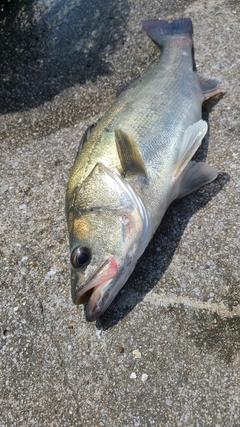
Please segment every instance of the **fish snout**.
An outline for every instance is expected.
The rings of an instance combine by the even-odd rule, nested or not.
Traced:
[[[80,278],[82,274],[76,270],[72,270],[72,297],[74,304],[78,305],[87,303],[88,320],[95,320],[101,315],[104,310],[101,310],[101,302],[103,298],[104,290],[107,286],[116,276],[119,270],[117,261],[113,257],[109,257],[96,271],[89,279],[85,280],[84,284],[79,284]]]

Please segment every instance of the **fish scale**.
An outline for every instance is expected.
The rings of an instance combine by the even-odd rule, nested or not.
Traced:
[[[85,303],[87,321],[96,320],[107,308],[127,280],[154,233],[170,203],[175,199],[191,193],[216,178],[217,171],[205,163],[190,161],[207,131],[207,123],[201,119],[203,100],[222,91],[216,80],[201,78],[194,69],[192,53],[192,24],[190,19],[181,19],[169,23],[165,21],[149,21],[142,24],[147,33],[160,48],[162,52],[157,64],[123,91],[109,110],[94,128],[88,129],[80,144],[79,152],[69,179],[66,197],[66,211],[68,223],[71,258],[71,283],[73,300],[75,304]]]

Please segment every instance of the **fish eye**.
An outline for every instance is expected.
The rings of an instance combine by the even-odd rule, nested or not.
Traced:
[[[90,261],[91,255],[89,249],[85,247],[78,246],[72,251],[71,256],[71,263],[74,268],[79,268],[84,266]]]

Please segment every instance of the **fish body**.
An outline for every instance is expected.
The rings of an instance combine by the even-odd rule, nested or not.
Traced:
[[[146,32],[161,49],[161,55],[157,65],[123,91],[109,110],[94,128],[86,133],[69,179],[66,198],[66,209],[69,232],[72,270],[72,297],[75,304],[86,303],[86,315],[88,320],[96,320],[107,308],[128,278],[153,235],[170,203],[175,199],[191,193],[200,187],[216,178],[218,171],[204,163],[191,162],[191,158],[199,146],[207,131],[207,123],[202,120],[202,104],[205,99],[222,91],[216,80],[199,77],[193,66],[192,45],[192,23],[190,19],[181,19],[169,23],[165,21],[148,21],[143,23],[143,27]]]

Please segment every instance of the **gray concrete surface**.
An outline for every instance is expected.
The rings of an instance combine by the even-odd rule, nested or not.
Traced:
[[[240,359],[239,242],[238,238],[239,214],[237,183],[239,135],[239,22],[240,10],[238,0],[206,0],[187,1],[129,0],[63,1],[51,0],[19,1],[13,0],[5,9],[0,21],[1,53],[0,65],[1,213],[1,365],[0,426],[105,426],[166,426],[223,427],[240,426],[240,405],[239,374]],[[218,103],[203,113],[209,120],[209,134],[197,155],[198,160],[205,158],[220,171],[215,182],[171,206],[156,234],[125,287],[97,324],[86,322],[83,308],[74,306],[71,301],[68,242],[64,208],[65,189],[80,137],[87,126],[101,117],[114,100],[117,87],[152,66],[158,55],[158,50],[141,30],[141,20],[159,18],[171,20],[179,16],[191,17],[194,22],[196,63],[199,71],[213,77],[220,77],[226,93]]]

